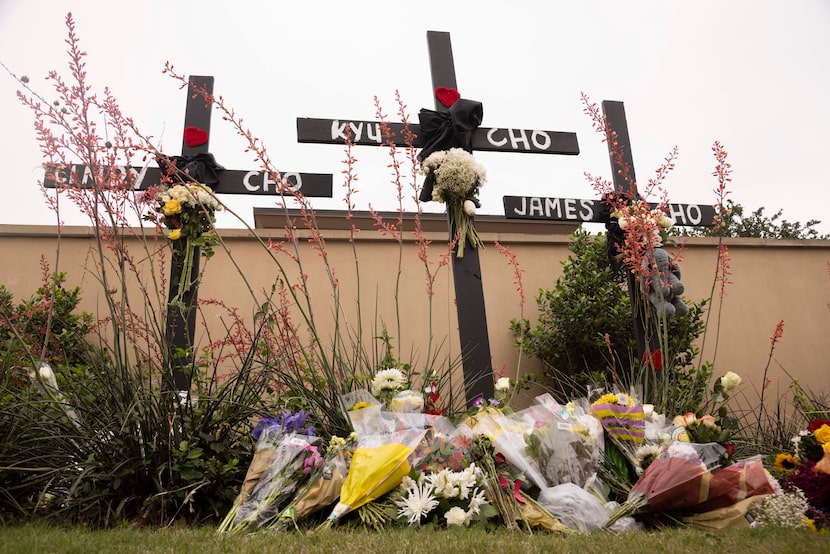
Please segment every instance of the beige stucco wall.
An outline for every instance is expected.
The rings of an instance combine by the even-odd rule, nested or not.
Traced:
[[[830,241],[776,241],[757,239],[728,239],[733,284],[727,287],[721,314],[713,309],[703,357],[710,360],[716,355],[717,374],[732,370],[744,376],[749,386],[760,386],[769,355],[770,337],[779,321],[784,320],[784,336],[775,351],[768,375],[774,388],[785,389],[789,382],[785,370],[813,389],[828,391],[830,361]],[[330,264],[339,280],[339,293],[346,320],[356,328],[357,289],[355,275],[359,272],[360,298],[364,331],[369,335],[383,323],[399,344],[399,359],[424,359],[430,324],[430,305],[425,290],[425,270],[409,233],[405,233],[398,299],[401,325],[398,333],[394,308],[399,246],[365,224],[353,244],[335,217],[320,219]],[[510,319],[524,316],[534,320],[537,314],[534,297],[539,288],[550,288],[561,273],[561,262],[566,256],[571,225],[525,224],[492,218],[478,224],[486,246],[480,254],[493,366],[513,373],[520,364],[523,370],[535,369],[537,361],[519,358],[509,328]],[[19,298],[33,293],[40,281],[40,256],[69,275],[69,284],[83,286],[83,309],[100,314],[104,294],[87,268],[94,261],[91,229],[78,227],[62,229],[58,259],[57,234],[55,227],[0,225],[0,246],[5,264],[0,265],[0,281]],[[258,295],[272,286],[279,269],[262,246],[244,230],[219,230],[230,255],[221,250],[207,263],[199,298],[218,298],[250,319],[256,304],[247,290],[249,285]],[[452,279],[449,267],[438,269],[431,309],[433,342],[444,343],[444,354],[457,357],[459,349]],[[682,270],[688,300],[709,297],[717,256],[716,242],[712,239],[689,239],[683,254]],[[305,242],[299,244],[305,271],[310,277],[312,305],[319,328],[330,334],[333,294],[320,256]],[[446,245],[446,222],[427,225],[430,259],[435,264]],[[521,307],[513,268],[492,243],[497,239],[518,256],[526,299]],[[260,238],[282,240],[283,232],[279,229],[257,229]],[[284,254],[280,258],[294,280],[298,272]],[[218,312],[208,318],[212,325],[221,325]],[[231,256],[242,269],[247,285],[231,262]]]

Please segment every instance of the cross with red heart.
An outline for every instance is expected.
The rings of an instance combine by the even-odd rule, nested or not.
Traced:
[[[435,96],[443,106],[448,107],[452,106],[456,101],[460,99],[460,95],[457,89],[453,88],[449,88],[444,86],[440,86],[435,89]]]
[[[194,147],[202,145],[208,142],[209,137],[207,131],[195,126],[189,126],[184,128],[184,140],[188,147]]]

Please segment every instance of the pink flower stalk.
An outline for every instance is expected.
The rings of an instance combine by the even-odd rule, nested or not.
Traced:
[[[719,250],[718,261],[715,278],[717,283],[720,283],[718,294],[718,298],[724,298],[726,286],[733,283],[728,277],[732,274],[731,269],[731,260],[728,251],[728,246],[724,244],[719,244]]]
[[[776,326],[774,333],[770,337],[771,344],[771,348],[770,355],[774,349],[776,344],[779,342],[783,335],[784,320],[781,320]]]
[[[513,284],[517,286],[517,291],[519,294],[520,300],[519,304],[523,308],[526,298],[522,277],[524,270],[520,268],[517,255],[507,247],[503,245],[498,241],[495,241],[495,246],[498,252],[505,256],[508,260],[508,264],[513,268],[514,279]]]

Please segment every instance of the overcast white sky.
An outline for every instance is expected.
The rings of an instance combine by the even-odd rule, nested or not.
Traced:
[[[379,96],[388,113],[394,113],[394,90],[399,90],[415,122],[419,107],[433,107],[425,31],[450,31],[460,94],[484,103],[484,126],[577,132],[580,156],[478,153],[490,176],[482,192],[482,213],[502,214],[502,194],[594,198],[583,172],[610,176],[607,151],[582,111],[580,91],[597,101],[618,100],[625,103],[637,176],[646,180],[676,144],[681,156],[667,184],[672,202],[712,204],[712,142],[719,139],[729,151],[734,173],[731,198],[749,208],[765,206],[769,215],[782,208],[788,221],[822,220],[820,232],[829,233],[827,158],[830,151],[830,3],[826,0],[564,1],[466,2],[313,1],[301,2],[147,0],[126,3],[96,0],[0,0],[0,60],[18,75],[29,75],[33,85],[48,93],[43,78],[51,68],[66,73],[64,15],[72,11],[87,59],[90,81],[99,91],[109,85],[129,114],[172,155],[180,150],[186,93],[160,71],[168,60],[182,73],[215,76],[215,88],[263,140],[280,169],[335,174],[335,196],[339,196],[341,147],[296,143],[295,117],[374,119],[373,96]],[[0,73],[2,193],[0,224],[51,224],[55,217],[46,209],[36,184],[42,173],[30,115],[15,99],[16,81]],[[359,208],[394,209],[394,196],[380,148],[358,148]],[[214,116],[210,151],[228,169],[256,168],[231,128]],[[267,199],[227,196],[223,199],[252,224],[252,208],[273,206]],[[316,208],[344,208],[341,199],[313,201]],[[64,212],[68,224],[85,224],[83,217]],[[241,226],[226,215],[219,219],[219,227]]]

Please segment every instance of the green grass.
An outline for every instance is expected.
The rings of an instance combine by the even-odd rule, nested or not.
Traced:
[[[549,553],[610,554],[619,552],[642,553],[748,553],[756,554],[811,553],[830,552],[830,535],[821,535],[804,530],[777,529],[704,531],[688,528],[669,529],[657,532],[633,532],[624,534],[598,533],[565,537],[541,533],[531,535],[503,530],[495,533],[487,533],[481,530],[427,531],[409,529],[380,532],[339,529],[308,534],[296,533],[262,533],[238,536],[216,535],[214,528],[120,529],[97,531],[74,528],[63,529],[38,525],[0,527],[0,554],[109,552],[120,554],[156,552],[161,553],[286,553],[336,552],[340,554],[395,553],[401,552],[437,554],[447,552]]]

